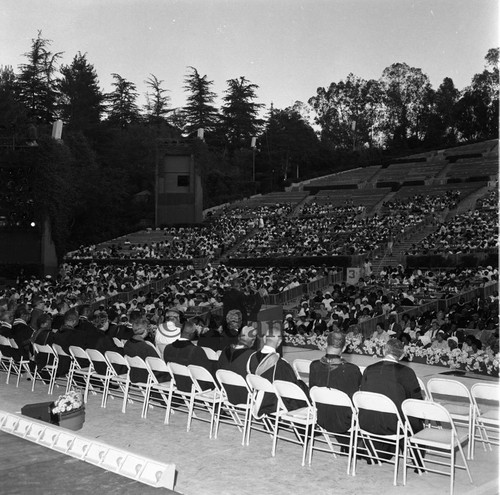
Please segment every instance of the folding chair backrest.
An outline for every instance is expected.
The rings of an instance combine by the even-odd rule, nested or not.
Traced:
[[[75,359],[80,360],[88,360],[88,356],[85,350],[78,346],[70,346],[69,349],[70,353]]]
[[[197,381],[203,381],[212,383],[216,384],[213,377],[209,371],[205,368],[197,365],[188,365],[188,369],[192,378]]]
[[[266,392],[274,394],[276,393],[275,389],[270,381],[260,376],[252,374],[248,374],[246,378],[248,384],[251,390],[254,390]]]
[[[495,402],[499,403],[500,399],[500,395],[499,397],[500,389],[497,384],[489,383],[475,383],[471,388],[471,395],[474,401],[483,400]]]
[[[298,400],[306,402],[309,407],[311,405],[309,399],[304,392],[299,386],[294,383],[288,381],[278,380],[274,380],[273,385],[277,394],[281,397]]]
[[[125,368],[130,371],[130,367],[125,357],[114,351],[106,351],[105,354],[106,361],[108,362],[108,367],[110,367],[110,371],[113,371],[118,374],[123,374]]]
[[[401,419],[397,408],[393,401],[388,397],[382,394],[378,393],[363,391],[357,391],[353,396],[353,403],[358,410],[362,409],[394,414],[400,419]]]
[[[301,359],[295,359],[292,364],[292,366],[295,372],[296,372],[297,378],[302,379],[303,379],[303,375],[309,375],[310,371],[310,365],[312,361],[311,360]]]
[[[167,365],[164,360],[158,357],[152,357],[148,356],[145,361],[147,366],[149,366],[150,370],[154,372],[166,373],[170,373]]]
[[[339,406],[349,407],[354,412],[354,407],[352,402],[349,396],[344,392],[340,390],[332,388],[324,387],[319,387],[315,386],[311,388],[310,393],[311,398],[314,403],[318,403],[330,405]]]
[[[452,420],[450,414],[444,406],[434,402],[415,399],[406,399],[402,404],[402,410],[404,415],[407,420],[411,417],[423,419],[427,422],[434,421],[436,422],[452,424]]]
[[[99,351],[94,349],[86,349],[86,353],[88,357],[88,358],[92,363],[96,362],[103,363],[107,366],[107,362],[104,355]]]
[[[55,357],[55,353],[53,349],[50,345],[45,345],[33,343],[33,347],[36,353],[43,353]]]
[[[418,377],[417,378],[422,394],[422,398],[426,400],[430,399],[429,398],[429,395],[427,391],[427,389],[422,379]]]
[[[462,383],[456,380],[439,378],[431,378],[427,383],[427,389],[430,397],[432,398],[435,394],[447,396],[459,397],[468,399],[469,402],[471,402],[471,396],[469,391],[467,387]]]
[[[130,368],[135,368],[142,369],[148,371],[148,369],[146,363],[141,357],[137,356],[126,356],[128,355],[124,356],[124,357]]]
[[[52,346],[56,354],[60,356],[63,356],[72,357],[64,351],[60,345],[56,344],[52,344]]]
[[[245,388],[248,390],[248,385],[245,379],[240,375],[234,372],[229,370],[220,369],[216,371],[216,375],[217,379],[221,385],[226,385],[237,386]]]
[[[201,346],[201,348],[206,354],[209,359],[217,361],[218,360],[218,356],[216,352],[212,349],[208,347]]]

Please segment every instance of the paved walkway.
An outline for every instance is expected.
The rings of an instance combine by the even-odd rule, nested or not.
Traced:
[[[253,433],[248,447],[241,446],[241,433],[230,425],[221,425],[218,439],[208,439],[208,423],[194,420],[190,433],[186,432],[186,414],[176,412],[169,426],[163,424],[164,410],[157,407],[149,411],[147,419],[140,419],[141,407],[138,403],[129,405],[125,414],[121,414],[121,400],[110,400],[106,409],[100,408],[100,396],[90,396],[86,409],[86,421],[79,434],[168,463],[175,462],[178,472],[175,491],[188,495],[299,495],[307,493],[389,495],[402,493],[412,495],[449,493],[449,477],[430,473],[419,476],[409,469],[406,488],[402,486],[402,474],[400,470],[398,487],[392,485],[393,466],[389,465],[373,466],[360,463],[355,477],[346,475],[346,457],[335,458],[325,453],[314,453],[312,467],[301,467],[301,452],[299,446],[279,440],[276,458],[271,457],[271,438],[260,432]],[[102,490],[102,479],[109,479],[109,473],[103,472],[98,475],[81,475],[76,471],[75,460],[68,458],[56,460],[63,477],[70,481],[69,485],[52,484],[52,471],[27,461],[22,463],[22,469],[0,470],[0,493],[7,495],[26,493],[82,493],[114,493],[114,487]],[[475,459],[469,463],[475,484],[470,484],[465,472],[460,470],[456,472],[455,495],[498,495],[498,448],[494,447],[493,452],[485,451],[478,443]],[[42,383],[31,393],[31,382],[23,380],[17,389],[14,384],[6,385],[0,376],[0,409],[13,413],[20,412],[22,405],[50,400]],[[151,493],[147,485],[131,486],[128,478],[120,478],[117,483],[120,487],[119,493]],[[285,356],[291,361],[297,357],[314,358],[322,354],[318,351],[307,351],[300,349],[285,349]],[[6,466],[11,455],[9,443],[2,434],[0,438],[0,466]],[[425,381],[441,369],[424,365],[411,365]],[[374,362],[374,358],[363,356],[351,356],[353,360],[363,366]],[[170,493],[162,489],[153,489],[158,493]],[[468,377],[463,379],[472,384]]]

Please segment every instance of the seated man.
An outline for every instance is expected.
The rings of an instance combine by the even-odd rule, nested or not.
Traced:
[[[362,376],[360,369],[355,365],[345,361],[341,355],[345,348],[346,336],[339,331],[328,333],[326,354],[321,359],[313,361],[310,366],[309,387],[312,388],[313,386],[334,388],[343,391],[351,398],[359,388]],[[337,433],[346,434],[351,426],[351,410],[345,407],[317,404],[318,424],[330,432]],[[347,445],[349,440],[344,437],[340,436],[336,438],[341,443]]]
[[[232,371],[244,377],[247,375],[247,363],[250,357],[254,352],[252,349],[256,335],[256,330],[251,326],[246,326],[241,329],[237,344],[231,344],[224,349],[221,354],[217,363],[217,368]],[[247,399],[246,394],[240,387],[234,387],[228,386],[227,391],[229,400],[234,404],[245,403]]]
[[[280,380],[292,382],[307,390],[307,387],[301,380],[297,379],[296,375],[290,364],[279,356],[277,349],[280,345],[282,341],[282,333],[280,328],[272,326],[263,338],[264,344],[261,350],[256,352],[250,356],[247,367],[249,372],[263,377],[272,382],[275,380]],[[270,414],[276,411],[277,405],[277,397],[273,394],[266,393],[263,397],[259,410],[259,414]],[[306,405],[301,401],[285,398],[284,403],[288,410],[294,410]]]
[[[404,345],[399,339],[392,338],[385,344],[385,357],[380,361],[366,368],[362,377],[360,390],[379,393],[387,396],[394,402],[402,418],[401,404],[407,398],[422,399],[420,386],[414,371],[409,367],[399,363],[404,353]],[[365,410],[361,410],[359,414],[360,427],[368,431],[384,435],[396,433],[396,419],[394,415]],[[394,447],[377,442],[373,442],[377,451],[381,449],[384,452],[378,453],[379,457],[389,459],[394,455]],[[413,419],[411,423],[414,432],[420,431],[423,427],[420,420]]]
[[[197,337],[197,329],[195,323],[187,320],[183,325],[180,338],[165,347],[163,357],[166,363],[172,362],[187,366],[191,364],[200,366],[205,368],[213,374],[213,364],[203,349],[193,344],[193,340]],[[176,377],[176,385],[179,390],[187,392],[191,391],[191,380],[183,377]]]
[[[155,347],[146,341],[145,338],[148,333],[148,322],[146,318],[142,318],[131,323],[134,334],[125,344],[123,348],[124,356],[137,357],[143,358],[144,362],[147,357],[160,357]],[[148,376],[147,370],[136,368],[131,368],[130,375],[130,379],[132,383],[147,382]],[[169,377],[168,374],[165,376],[157,377],[159,381],[168,381]]]

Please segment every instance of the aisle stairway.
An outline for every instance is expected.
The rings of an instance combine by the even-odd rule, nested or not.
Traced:
[[[382,257],[375,261],[374,260],[372,270],[377,277],[384,266],[395,267],[403,261],[405,256],[405,252],[414,244],[416,244],[432,233],[436,231],[438,227],[437,225],[427,225],[413,233],[398,242],[394,243],[392,256],[386,250]]]

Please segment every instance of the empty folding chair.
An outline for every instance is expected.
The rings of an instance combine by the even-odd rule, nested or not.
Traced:
[[[263,431],[271,435],[271,438],[274,434],[274,428],[273,417],[276,413],[277,403],[277,397],[276,400],[276,407],[273,412],[268,413],[260,410],[266,394],[271,394],[276,397],[276,390],[270,381],[260,376],[249,373],[246,377],[247,383],[251,392],[250,410],[249,421],[247,429],[247,435],[246,444],[249,445],[250,433],[254,422],[255,422],[262,427],[253,428],[259,431]]]
[[[150,383],[149,392],[146,398],[146,403],[144,411],[144,417],[146,417],[149,405],[153,401],[155,405],[159,405],[164,406],[167,410],[169,392],[172,384],[170,378],[170,374],[167,365],[163,359],[154,357],[147,357],[145,361],[150,375]],[[169,418],[165,414],[164,424],[168,424]],[[164,381],[160,381],[157,377],[163,377]]]
[[[473,457],[474,453],[475,441],[479,440],[483,443],[483,447],[486,451],[486,443],[492,451],[491,444],[499,446],[499,431],[500,427],[499,416],[499,395],[500,389],[497,383],[475,383],[471,388],[471,392],[474,408],[474,419],[473,434],[471,438],[472,443],[471,452]]]
[[[57,363],[58,365],[55,378],[55,385],[60,386],[58,385],[65,386],[66,390],[66,394],[69,391],[71,384],[68,379],[69,371],[71,364],[72,357],[67,353],[63,350],[61,346],[57,344],[52,344],[52,348],[57,356]]]
[[[311,360],[303,359],[295,359],[292,364],[292,366],[296,374],[297,378],[303,380],[307,385],[309,382],[309,377]]]
[[[43,345],[34,343],[33,347],[35,355],[35,361],[36,365],[32,381],[32,391],[34,391],[35,385],[37,379],[44,381],[48,380],[48,394],[52,394],[55,381],[58,363],[58,357],[50,345]],[[48,377],[44,379],[41,373],[47,373]]]
[[[275,417],[272,456],[275,456],[279,430],[281,426],[288,426],[297,438],[285,438],[293,443],[298,443],[303,446],[302,457],[302,466],[305,465],[309,437],[315,421],[315,410],[309,399],[301,388],[294,383],[277,379],[273,383],[278,399],[278,406]],[[304,406],[294,409],[289,409],[290,398],[292,402],[303,403]],[[278,437],[284,439],[285,437]]]
[[[196,404],[202,405],[205,410],[209,412],[210,416],[210,426],[209,439],[213,436],[217,437],[217,429],[214,434],[215,418],[219,416],[219,409],[224,400],[224,393],[208,370],[200,366],[194,365],[188,365],[188,369],[193,382],[194,388],[191,398],[191,412]]]
[[[397,486],[397,478],[399,462],[399,446],[404,434],[404,430],[403,423],[397,408],[393,401],[388,397],[382,394],[364,391],[358,391],[353,396],[352,400],[356,410],[358,419],[355,424],[355,431],[353,455],[353,462],[352,474],[356,475],[356,465],[359,441],[363,440],[366,447],[363,454],[368,458],[372,459],[380,464],[383,456],[385,461],[394,463],[394,469],[393,484]],[[383,413],[393,415],[395,429],[395,433],[391,434],[385,434],[375,433],[363,428],[360,424],[362,420],[361,415],[362,410],[371,413]],[[385,458],[390,449],[394,449],[394,461]]]
[[[466,385],[456,380],[440,378],[431,378],[427,383],[429,399],[444,406],[449,412],[456,426],[463,426],[467,427],[469,442],[467,452],[467,459],[472,459],[472,437],[474,416],[474,411],[472,399],[470,392]]]
[[[344,392],[340,390],[332,388],[314,386],[310,391],[311,400],[316,409],[316,419],[314,427],[311,433],[311,437],[309,455],[309,465],[312,461],[312,455],[316,439],[316,433],[321,433],[329,449],[316,447],[316,450],[332,452],[335,458],[337,454],[348,455],[347,470],[347,474],[350,474],[355,430],[355,424],[357,420],[357,414],[353,404],[349,396]],[[334,416],[338,419],[340,414],[345,415],[345,420],[350,422],[346,429],[340,428],[339,431],[331,431],[335,428],[327,429],[318,424],[318,406],[321,408],[327,408],[325,414],[329,413],[331,408],[342,408],[342,410]]]
[[[127,404],[130,381],[130,368],[127,361],[124,356],[114,351],[106,351],[105,356],[108,366],[108,392],[109,394],[110,387],[114,385],[120,390],[123,395],[122,413],[125,413]]]
[[[10,345],[13,350],[12,364],[12,368],[17,375],[16,387],[18,387],[21,375],[26,372],[30,378],[32,376],[30,368],[30,360],[22,357],[21,353],[15,340],[13,339],[9,339]]]
[[[93,349],[86,349],[86,353],[89,359],[91,366],[91,370],[90,383],[95,390],[101,389],[102,391],[101,407],[106,407],[109,390],[110,373],[108,373],[108,364],[106,358],[100,351]]]
[[[89,389],[94,390],[90,383],[90,380],[93,370],[87,354],[85,350],[78,346],[70,346],[69,349],[72,360],[70,370],[68,376],[68,380],[72,386],[73,385],[77,387],[81,386],[82,381],[85,387],[84,396],[84,402],[87,403]]]
[[[406,484],[408,467],[450,476],[450,495],[453,495],[455,468],[466,469],[471,484],[473,482],[461,444],[466,440],[467,434],[459,434],[449,411],[443,406],[435,402],[412,399],[407,399],[402,404],[402,409],[405,420],[404,449],[403,462],[403,484]],[[417,418],[423,420],[427,426],[417,433],[413,431],[410,418]],[[441,458],[449,458],[450,471],[448,472],[429,467],[429,465],[444,466],[449,464],[442,461]],[[455,453],[458,449],[463,461],[463,465],[456,465],[455,460]],[[430,453],[424,460],[419,453],[423,451]],[[413,462],[409,465],[408,456],[412,457]],[[418,451],[419,455],[412,455],[414,451]],[[440,425],[431,427],[432,423]],[[419,457],[419,463],[414,462]]]
[[[229,370],[219,369],[216,373],[216,377],[221,387],[224,391],[223,402],[224,409],[228,411],[238,429],[243,432],[242,439],[242,445],[245,445],[246,435],[246,431],[249,423],[250,407],[250,402],[251,392],[246,381],[241,375]],[[220,415],[216,419],[216,432],[218,431],[218,427]]]
[[[145,410],[147,406],[147,398],[150,393],[151,379],[149,374],[149,370],[145,362],[142,358],[137,356],[133,357],[129,356],[124,356],[128,364],[130,372],[129,373],[129,381],[128,398],[133,393],[135,399],[142,400],[143,406],[141,412],[141,418],[146,417]]]

